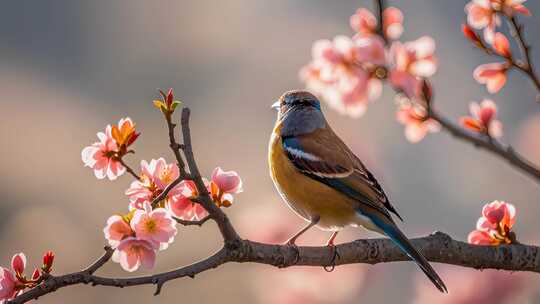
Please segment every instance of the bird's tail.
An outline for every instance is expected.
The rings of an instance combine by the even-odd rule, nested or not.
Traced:
[[[444,293],[449,293],[445,284],[426,259],[421,253],[417,251],[415,247],[411,244],[407,237],[403,234],[395,224],[387,223],[380,220],[375,220],[374,222],[395,244],[415,262],[432,282],[440,291]]]

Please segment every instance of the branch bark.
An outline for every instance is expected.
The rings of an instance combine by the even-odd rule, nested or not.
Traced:
[[[198,274],[218,267],[224,264],[233,262],[240,263],[256,263],[270,265],[281,268],[293,266],[317,266],[322,267],[331,265],[335,253],[327,247],[298,247],[283,245],[264,244],[246,240],[238,240],[234,246],[225,246],[210,257],[190,265],[155,275],[127,278],[112,278],[93,275],[88,269],[97,269],[112,256],[112,250],[108,249],[102,258],[85,270],[60,276],[50,276],[38,286],[6,303],[13,304],[20,304],[53,292],[61,288],[78,284],[88,284],[104,286],[125,287],[144,285],[156,285],[156,296],[165,283],[172,280],[185,277],[193,278]],[[477,246],[455,240],[440,231],[428,236],[411,240],[413,244],[429,261],[480,269],[495,269],[513,271],[526,271],[540,273],[540,247],[520,244],[493,246]],[[408,257],[388,239],[365,239],[335,246],[339,253],[335,265],[353,264],[354,263],[373,264],[404,261],[409,261]]]

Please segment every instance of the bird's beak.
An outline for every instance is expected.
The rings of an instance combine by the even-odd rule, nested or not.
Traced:
[[[275,102],[271,105],[272,110],[273,109],[274,109],[278,110],[280,107],[280,101],[277,101]]]

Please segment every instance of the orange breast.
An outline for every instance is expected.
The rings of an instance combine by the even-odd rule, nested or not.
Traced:
[[[306,176],[297,170],[284,152],[278,132],[274,132],[269,144],[269,164],[271,177],[278,191],[287,204],[300,216],[309,221],[316,216],[320,216],[319,228],[326,230],[337,230],[343,227],[357,222],[357,215],[352,206],[356,205],[351,199],[330,187]],[[278,124],[275,131],[279,130]]]

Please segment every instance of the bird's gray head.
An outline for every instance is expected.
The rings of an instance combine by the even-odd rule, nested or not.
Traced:
[[[322,113],[319,100],[312,94],[306,91],[300,90],[292,90],[284,93],[271,107],[278,109],[278,121],[282,122],[281,134],[282,136],[299,135],[309,133],[318,128],[322,128],[326,125],[326,121]]]

